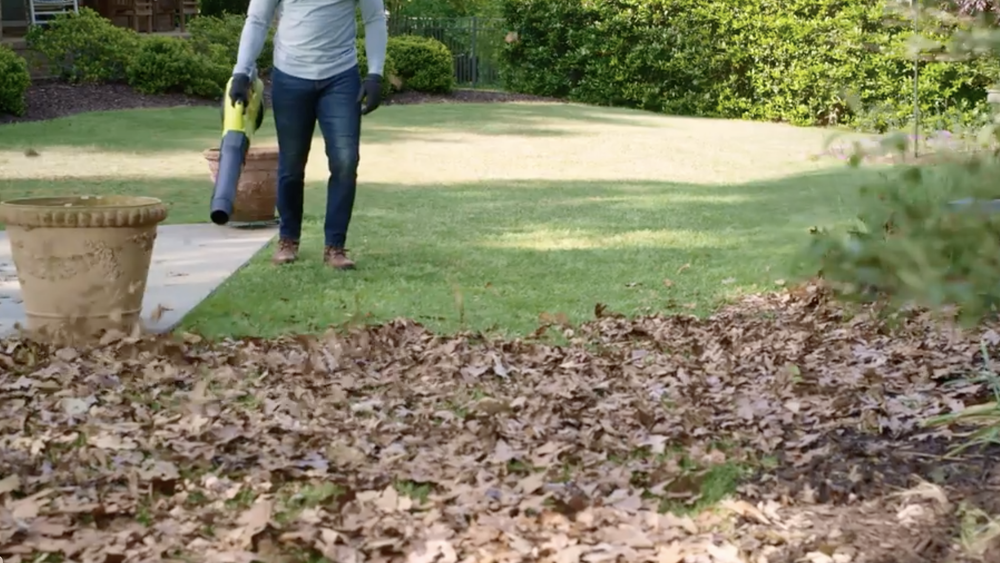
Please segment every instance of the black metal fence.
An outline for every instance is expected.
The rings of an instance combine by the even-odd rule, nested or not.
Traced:
[[[454,59],[454,70],[456,82],[461,87],[490,88],[500,86],[499,67],[499,56],[507,32],[502,18],[460,17],[456,18],[411,17],[390,15],[388,22],[389,36],[412,35],[431,37],[444,43],[452,52]]]

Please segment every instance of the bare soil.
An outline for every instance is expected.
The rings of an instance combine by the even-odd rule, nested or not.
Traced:
[[[177,94],[157,95],[144,95],[125,85],[117,84],[93,84],[73,85],[54,80],[44,80],[33,83],[26,95],[28,108],[24,116],[19,117],[0,113],[0,124],[48,120],[87,112],[147,108],[216,105],[217,101]],[[513,94],[496,91],[458,89],[449,95],[431,95],[414,92],[399,93],[384,101],[382,105],[395,105],[425,103],[478,103],[532,101],[555,101],[522,94]],[[268,82],[264,98],[270,103],[270,85]]]

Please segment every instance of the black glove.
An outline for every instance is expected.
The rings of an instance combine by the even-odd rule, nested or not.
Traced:
[[[232,76],[231,86],[228,94],[230,100],[233,105],[237,103],[242,103],[244,108],[248,105],[249,99],[250,78],[247,74],[237,73]]]
[[[358,97],[358,103],[362,105],[361,114],[365,115],[373,111],[378,108],[381,102],[381,83],[382,77],[377,74],[370,74],[363,80],[361,90]]]

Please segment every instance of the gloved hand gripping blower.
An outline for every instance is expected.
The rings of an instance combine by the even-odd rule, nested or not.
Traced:
[[[255,68],[251,74],[247,106],[240,102],[233,103],[229,97],[233,79],[228,80],[222,102],[222,119],[223,131],[219,149],[218,168],[211,203],[210,219],[219,226],[228,223],[232,214],[238,185],[254,133],[259,129],[263,121],[265,111],[263,94],[264,86]]]

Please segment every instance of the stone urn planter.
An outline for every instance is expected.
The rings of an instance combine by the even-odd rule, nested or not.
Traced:
[[[230,221],[240,223],[274,222],[276,218],[278,157],[278,147],[251,147],[248,151],[237,189]],[[212,180],[214,185],[218,171],[219,149],[210,149],[203,152],[208,163]]]
[[[129,331],[138,324],[158,225],[167,215],[166,206],[157,198],[120,196],[81,196],[16,199],[0,203],[0,222],[6,223],[14,263],[21,290],[29,334],[41,340],[75,341],[91,339],[108,328]]]

